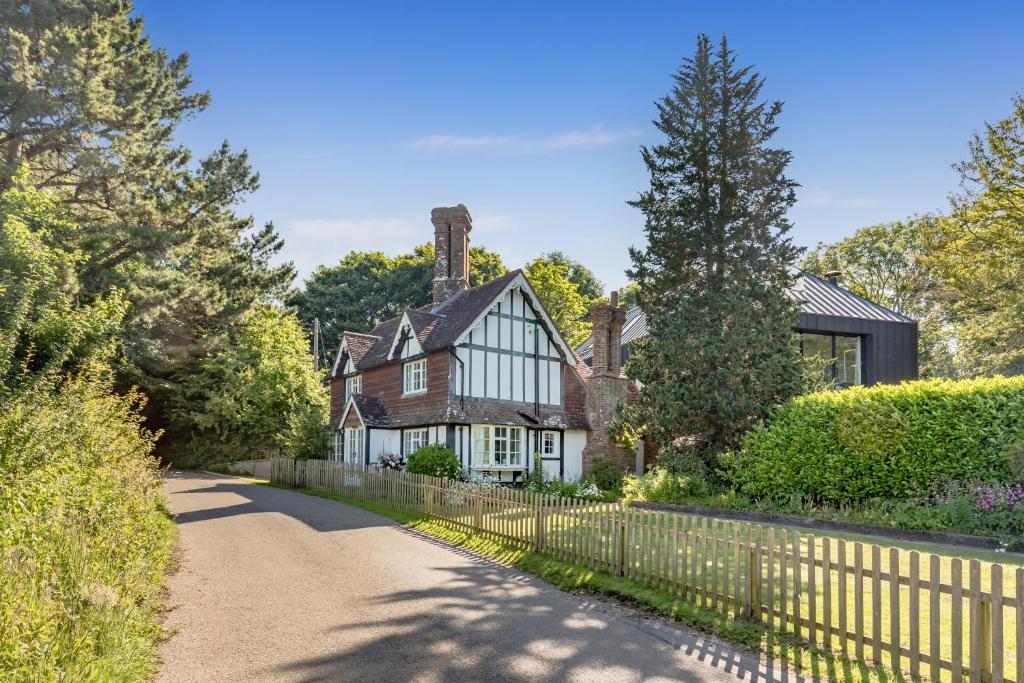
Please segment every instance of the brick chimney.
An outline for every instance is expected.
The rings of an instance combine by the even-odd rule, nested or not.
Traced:
[[[622,331],[625,320],[625,311],[618,304],[618,292],[612,290],[609,303],[596,303],[591,306],[592,336],[592,368],[594,374],[599,375],[621,376],[621,353]]]
[[[596,303],[591,308],[592,332],[592,373],[586,380],[586,415],[591,428],[582,456],[584,473],[590,472],[596,460],[608,460],[619,470],[626,469],[635,470],[637,455],[609,437],[609,429],[613,423],[618,405],[634,403],[639,399],[635,384],[623,374],[621,366],[621,351],[622,331],[625,320],[625,312],[618,304],[618,292],[612,291],[609,303]]]
[[[433,284],[433,304],[435,308],[461,290],[468,289],[469,265],[469,234],[472,228],[471,216],[464,205],[460,204],[454,207],[438,207],[431,210],[431,220],[435,229],[435,262]]]

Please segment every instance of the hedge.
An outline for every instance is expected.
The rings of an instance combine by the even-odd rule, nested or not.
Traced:
[[[846,503],[879,498],[894,499],[909,498],[949,481],[1007,482],[1013,478],[1010,460],[1024,438],[1024,377],[965,380],[932,380],[819,392],[798,397],[777,408],[769,424],[750,431],[738,452],[722,456],[723,473],[740,491],[758,498],[790,499],[799,495],[823,502]]]

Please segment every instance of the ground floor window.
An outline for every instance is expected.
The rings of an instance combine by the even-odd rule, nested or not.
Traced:
[[[825,334],[815,333],[800,333],[801,351],[805,357],[819,357],[825,359],[827,363],[825,369],[827,381],[834,382],[837,387],[848,387],[862,384],[862,337],[854,335]]]
[[[404,455],[408,456],[429,444],[429,431],[426,427],[421,429],[413,429],[405,430],[404,435]]]
[[[477,425],[473,426],[473,467],[489,467],[522,467],[525,460],[523,452],[525,444],[523,429],[519,427]]]
[[[542,441],[541,452],[544,457],[558,457],[558,434],[555,432],[542,432]]]
[[[347,463],[356,464],[363,462],[364,444],[364,429],[360,428],[346,428],[345,433],[345,460]]]
[[[333,460],[342,461],[344,457],[344,440],[342,431],[340,429],[334,432],[333,449]]]

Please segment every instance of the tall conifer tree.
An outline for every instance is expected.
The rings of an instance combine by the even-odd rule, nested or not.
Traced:
[[[791,152],[770,146],[782,104],[760,100],[764,79],[749,67],[738,67],[724,36],[716,50],[707,36],[699,35],[694,56],[686,60],[674,78],[672,92],[657,103],[658,118],[653,122],[666,139],[641,151],[650,175],[650,188],[631,204],[644,212],[647,247],[631,249],[632,267],[628,274],[640,285],[639,302],[647,316],[650,336],[636,345],[627,370],[644,384],[636,416],[658,443],[687,443],[709,461],[724,450],[735,447],[746,428],[766,416],[772,406],[799,392],[802,384],[801,363],[793,331],[798,312],[785,291],[793,282],[793,265],[801,253],[787,235],[791,227],[786,214],[795,201],[796,183],[785,175]]]

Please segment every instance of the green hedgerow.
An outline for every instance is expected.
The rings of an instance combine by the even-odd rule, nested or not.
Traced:
[[[442,478],[455,479],[461,478],[462,474],[461,466],[453,450],[439,444],[434,444],[423,447],[408,456],[407,471],[414,474],[423,474]]]
[[[739,451],[722,456],[723,475],[742,492],[756,498],[789,499],[796,495],[831,503],[852,503],[876,499],[907,499],[949,481],[1004,483],[1012,480],[1012,454],[1024,428],[1024,377],[997,377],[962,381],[932,380],[819,392],[798,397],[779,407],[768,425],[757,428],[747,435]]]

